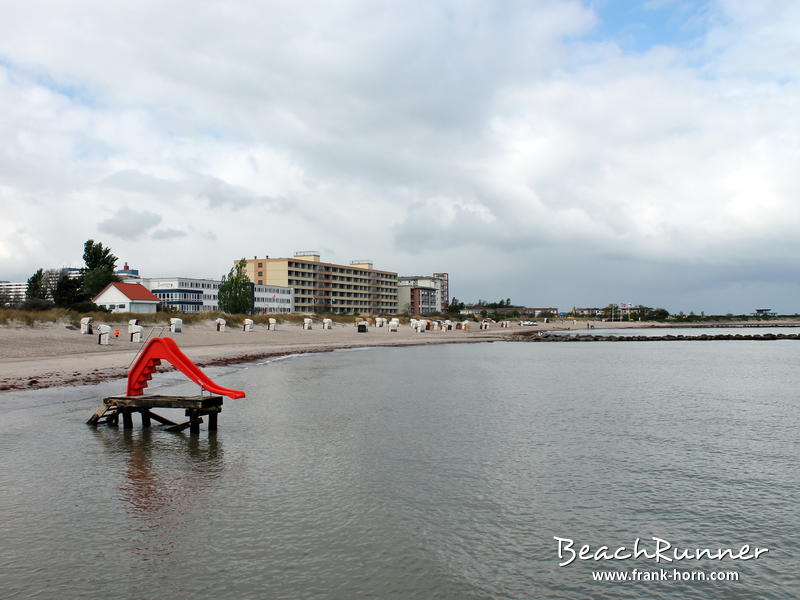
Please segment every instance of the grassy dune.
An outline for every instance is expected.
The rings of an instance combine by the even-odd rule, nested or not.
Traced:
[[[171,317],[181,318],[186,325],[223,318],[230,324],[241,324],[245,318],[250,318],[257,324],[266,325],[269,318],[275,318],[278,323],[286,323],[301,324],[308,315],[299,313],[287,314],[259,315],[227,314],[215,311],[196,314],[158,313],[141,314],[96,312],[80,313],[65,309],[58,308],[42,311],[29,311],[14,309],[0,309],[0,325],[21,325],[34,326],[39,323],[54,323],[61,322],[78,326],[82,317],[93,317],[95,322],[105,322],[126,323],[132,319],[139,319],[142,324],[168,324]],[[331,318],[335,323],[352,324],[362,318],[352,315],[314,314],[313,319]],[[408,318],[400,318],[401,322],[407,322]]]

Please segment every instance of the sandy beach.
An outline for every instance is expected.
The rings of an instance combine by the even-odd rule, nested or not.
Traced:
[[[181,333],[170,333],[168,328],[145,326],[144,337],[172,337],[183,351],[198,365],[205,366],[240,363],[272,356],[369,346],[396,346],[443,343],[485,342],[502,340],[523,329],[518,327],[478,330],[476,325],[469,331],[430,331],[423,333],[412,331],[408,325],[402,325],[397,333],[389,333],[388,328],[370,327],[366,333],[359,333],[353,325],[334,324],[333,329],[324,331],[316,321],[312,330],[304,330],[298,325],[287,323],[278,325],[277,331],[269,331],[263,326],[256,326],[253,331],[244,332],[241,327],[229,327],[223,332],[217,332],[213,322],[184,326]],[[120,329],[120,337],[111,336],[110,345],[98,345],[98,335],[84,335],[62,323],[44,323],[33,326],[0,326],[0,390],[31,389],[64,385],[77,385],[124,377],[142,344],[129,342],[126,325],[111,323],[112,327]]]
[[[367,333],[358,333],[353,325],[335,324],[332,330],[323,330],[317,320],[312,330],[303,330],[300,326],[289,323],[279,324],[277,331],[269,331],[263,326],[256,326],[252,332],[243,332],[241,328],[229,326],[225,332],[217,332],[212,321],[184,326],[181,333],[170,333],[168,328],[146,326],[144,332],[145,336],[173,337],[184,352],[200,366],[231,364],[288,354],[331,351],[335,349],[372,346],[397,346],[444,343],[475,343],[507,340],[524,331],[541,330],[586,329],[587,321],[558,320],[547,324],[541,323],[534,327],[521,327],[514,321],[508,329],[494,324],[487,330],[479,330],[476,323],[468,332],[463,330],[415,332],[405,323],[397,333],[390,333],[387,328],[370,327]],[[110,345],[99,345],[97,335],[83,335],[77,330],[62,323],[40,323],[33,326],[9,325],[0,327],[0,390],[32,389],[64,385],[78,385],[125,377],[131,364],[142,344],[129,342],[126,324],[108,322],[121,331],[117,339],[112,335]],[[593,321],[594,328],[672,327],[689,325],[671,323],[605,322]],[[789,325],[798,323],[769,322],[770,325]],[[699,326],[707,327],[715,324],[705,323]],[[736,326],[733,322],[723,326]]]

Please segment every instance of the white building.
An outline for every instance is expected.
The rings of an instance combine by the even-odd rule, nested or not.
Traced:
[[[218,299],[219,280],[175,277],[143,278],[134,280],[139,282],[154,294],[162,304],[175,308],[178,312],[187,313],[197,313],[219,310]],[[294,297],[293,288],[269,285],[254,285],[254,313],[259,314],[274,314],[294,312]]]
[[[255,314],[264,314],[291,313],[295,311],[294,302],[294,288],[281,286],[254,284],[254,310]]]
[[[92,299],[94,303],[113,312],[148,313],[155,313],[159,300],[142,285],[130,283],[111,282],[103,290]]]
[[[126,280],[135,280],[138,282],[140,279],[139,271],[129,266],[126,260],[122,269],[118,269],[115,274],[119,277]]]
[[[589,317],[601,317],[603,314],[603,309],[596,307],[573,307],[571,314],[578,316]]]
[[[0,307],[7,306],[12,306],[24,302],[26,298],[27,286],[27,282],[10,282],[4,281],[0,283]]]

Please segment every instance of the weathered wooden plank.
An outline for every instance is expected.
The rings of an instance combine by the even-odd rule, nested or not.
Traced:
[[[115,423],[118,418],[118,413],[115,409],[111,409],[102,416],[97,422],[97,424],[110,423]]]
[[[185,416],[190,416],[195,413],[199,415],[205,415],[214,413],[218,413],[222,412],[222,406],[211,407],[198,409],[186,409],[184,412]]]
[[[122,394],[120,395],[115,395],[107,397],[109,399],[135,399],[139,400],[144,399],[159,399],[172,400],[176,399],[197,400],[209,400],[220,399],[224,396],[218,395],[177,395],[155,394],[146,394],[135,396],[130,396]]]
[[[110,412],[105,415],[106,420],[106,424],[110,427],[117,426],[119,418],[119,413],[115,408],[112,412],[114,413]]]
[[[150,418],[162,424],[167,425],[175,426],[177,423],[169,419],[148,410]]]
[[[108,411],[110,407],[104,404],[87,420],[87,424],[96,425],[100,418]]]
[[[103,402],[107,406],[116,406],[126,408],[171,408],[202,409],[221,406],[223,402],[222,396],[164,396],[156,395],[146,396],[114,396],[105,398]]]
[[[184,423],[175,425],[171,427],[165,428],[166,431],[179,432],[193,425],[198,427],[203,421],[203,419],[198,417],[190,420]]]

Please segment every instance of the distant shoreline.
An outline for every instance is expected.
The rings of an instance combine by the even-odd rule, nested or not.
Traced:
[[[389,333],[387,329],[373,327],[365,334],[359,334],[353,325],[336,324],[332,330],[322,330],[317,322],[310,332],[294,324],[280,324],[277,331],[268,331],[262,326],[247,334],[232,324],[225,333],[217,333],[211,321],[184,326],[182,333],[171,334],[167,331],[159,335],[173,337],[186,354],[201,367],[233,365],[276,357],[362,347],[401,347],[449,343],[469,343],[503,341],[571,341],[551,332],[572,331],[579,335],[582,341],[638,341],[655,341],[670,336],[625,336],[624,340],[611,339],[612,333],[593,337],[586,324],[594,325],[594,330],[632,329],[800,327],[800,320],[786,320],[754,323],[748,322],[676,323],[619,321],[612,322],[560,319],[546,323],[540,322],[534,327],[520,327],[518,319],[505,329],[493,324],[489,330],[479,330],[476,323],[468,330],[414,332],[408,325],[402,325],[398,333]],[[119,339],[112,337],[111,346],[99,346],[95,335],[83,335],[62,323],[41,323],[33,326],[17,325],[0,325],[0,391],[9,391],[92,384],[126,377],[129,366],[141,345],[128,342],[127,325],[112,324],[121,331]],[[145,335],[152,330],[146,327]],[[587,335],[597,339],[586,339]]]

